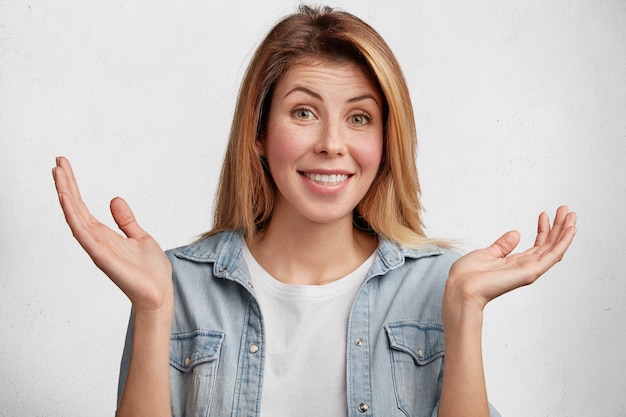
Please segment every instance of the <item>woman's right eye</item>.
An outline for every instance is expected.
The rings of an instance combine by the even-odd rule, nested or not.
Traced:
[[[292,113],[297,119],[302,120],[309,120],[314,119],[314,115],[313,113],[310,109],[304,108],[297,108],[292,111]]]

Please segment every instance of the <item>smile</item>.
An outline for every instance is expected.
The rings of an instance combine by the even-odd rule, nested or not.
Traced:
[[[302,174],[312,181],[324,185],[336,185],[341,183],[347,180],[349,176],[345,174],[328,174],[306,173],[306,172]]]

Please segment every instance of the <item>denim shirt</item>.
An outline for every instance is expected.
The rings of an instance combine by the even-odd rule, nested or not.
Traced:
[[[432,246],[421,250],[409,249],[380,237],[376,258],[357,295],[351,310],[348,326],[347,361],[347,415],[351,417],[392,416],[427,417],[436,416],[441,389],[444,358],[444,343],[441,313],[444,286],[451,265],[459,256],[455,252]],[[170,344],[170,379],[173,416],[216,416],[251,417],[259,415],[263,380],[265,337],[263,317],[256,300],[242,252],[241,238],[239,232],[224,232],[184,247],[167,251],[173,270],[175,309]],[[133,320],[131,315],[121,367],[118,402],[126,379],[132,346]],[[500,415],[490,406],[492,416]]]

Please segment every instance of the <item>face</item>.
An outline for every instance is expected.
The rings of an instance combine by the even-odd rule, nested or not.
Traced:
[[[371,186],[381,163],[383,140],[382,99],[370,77],[358,66],[351,63],[339,64],[326,61],[295,63],[275,86],[270,107],[266,134],[257,144],[257,151],[266,158],[277,189],[273,221],[287,215],[290,220],[318,223],[352,222],[352,212]]]

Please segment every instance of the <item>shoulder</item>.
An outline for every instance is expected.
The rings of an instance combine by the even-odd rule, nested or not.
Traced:
[[[448,268],[462,255],[456,250],[433,245],[425,245],[418,247],[411,247],[384,238],[380,238],[378,249],[378,253],[382,261],[394,270],[395,267],[412,268],[426,267],[430,265],[436,265],[442,268]]]
[[[378,249],[378,259],[372,270],[372,275],[385,276],[380,285],[393,287],[398,291],[407,291],[413,294],[417,289],[424,293],[442,293],[452,264],[462,255],[455,250],[432,245],[424,246],[417,248],[409,247],[389,240],[381,239]]]
[[[384,314],[386,323],[414,321],[441,325],[441,316],[442,300],[450,268],[460,255],[457,251],[433,245],[424,246],[416,248],[403,245],[392,241],[381,239],[378,251],[378,259],[372,271],[371,288],[378,307]]]
[[[228,232],[222,232],[202,239],[187,245],[168,250],[166,253],[172,263],[183,261],[189,261],[199,263],[215,263],[219,258],[229,254],[236,253],[241,251],[241,234],[236,231],[230,231]]]

